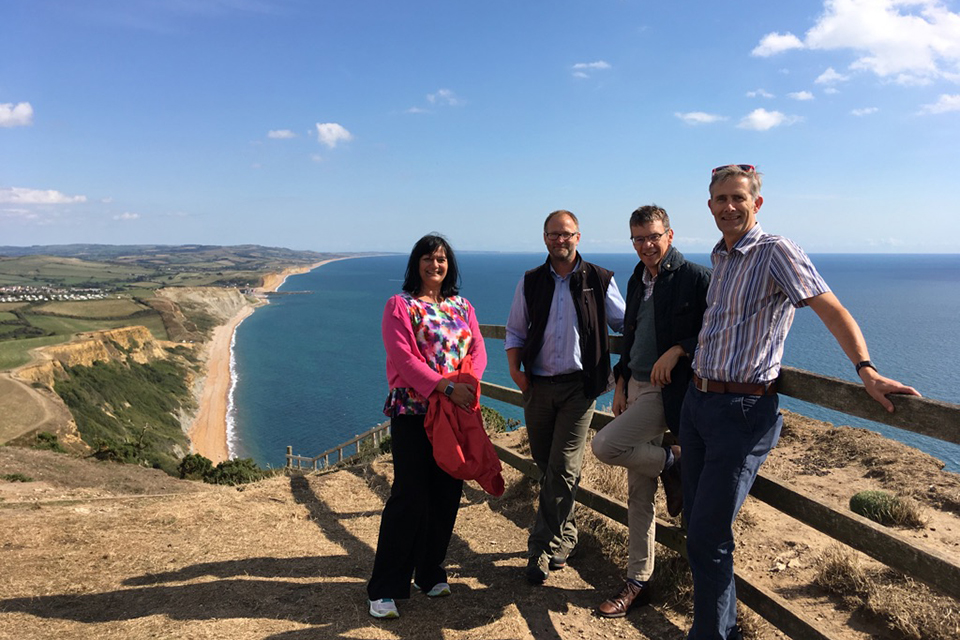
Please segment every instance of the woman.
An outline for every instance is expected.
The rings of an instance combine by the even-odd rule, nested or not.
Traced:
[[[476,389],[471,384],[450,382],[443,374],[456,371],[464,357],[471,356],[474,373],[479,380],[487,361],[484,345],[472,305],[458,294],[459,276],[454,252],[444,237],[433,234],[420,238],[410,254],[401,293],[390,298],[385,307],[382,325],[389,393],[383,412],[391,418],[394,479],[390,496],[383,511],[373,573],[367,588],[370,614],[378,618],[400,617],[394,599],[409,597],[411,583],[432,598],[451,594],[443,564],[457,515],[463,483],[439,469],[423,424],[432,394],[446,394],[456,406],[468,408],[474,405]]]

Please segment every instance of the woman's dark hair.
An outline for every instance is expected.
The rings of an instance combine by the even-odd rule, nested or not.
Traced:
[[[441,235],[434,233],[426,235],[417,241],[412,250],[408,261],[402,290],[415,296],[419,293],[422,282],[419,269],[419,260],[425,255],[431,255],[439,248],[443,247],[447,260],[447,269],[445,277],[441,285],[441,296],[445,298],[459,294],[460,278],[457,263],[453,249],[447,240]]]

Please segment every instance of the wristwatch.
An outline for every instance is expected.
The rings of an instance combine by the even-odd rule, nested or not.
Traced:
[[[451,397],[455,387],[453,383],[452,382],[447,384],[449,385],[444,389],[444,393],[448,398]]]
[[[856,364],[856,373],[859,375],[860,370],[865,367],[873,368],[876,372],[878,370],[873,363],[869,360],[865,360]]]

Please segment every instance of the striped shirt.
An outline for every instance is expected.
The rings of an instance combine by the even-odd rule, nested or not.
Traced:
[[[723,239],[714,247],[711,256],[714,269],[707,295],[707,306],[692,367],[701,378],[728,382],[749,383],[765,383],[773,381],[778,376],[786,338],[794,317],[795,308],[806,306],[806,299],[831,291],[799,245],[783,237],[764,233],[757,223],[728,251]]]

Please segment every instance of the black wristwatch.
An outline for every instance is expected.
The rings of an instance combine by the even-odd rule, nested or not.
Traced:
[[[448,384],[448,386],[444,389],[444,393],[448,398],[451,397],[455,387],[453,383],[452,382]]]
[[[856,373],[859,375],[861,369],[865,367],[871,368],[877,371],[877,369],[873,363],[869,360],[865,360],[856,364]]]

